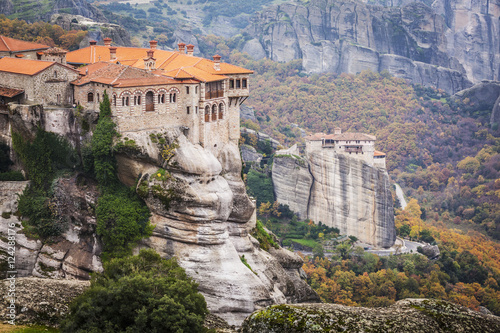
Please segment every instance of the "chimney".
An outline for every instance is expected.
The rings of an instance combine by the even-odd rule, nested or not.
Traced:
[[[214,68],[216,71],[220,71],[220,64],[221,56],[219,55],[214,55],[213,58],[214,64]]]
[[[340,127],[336,127],[334,130],[334,134],[336,135],[340,135],[341,133],[342,132]]]
[[[107,37],[103,39],[104,43],[105,46],[110,47],[111,45],[112,39],[108,37]]]
[[[181,43],[178,44],[178,48],[180,53],[184,54],[185,52],[185,46],[186,44],[181,42]]]
[[[90,46],[95,46],[97,43],[98,42],[94,40],[90,40],[89,43]]]
[[[154,52],[154,50],[150,49],[151,50],[147,50],[147,58],[153,58]]]
[[[194,52],[194,45],[190,44],[189,44],[187,46],[187,55],[192,56],[193,56]]]
[[[110,54],[110,60],[113,61],[117,59],[116,55],[117,47],[111,47],[109,48]]]
[[[157,49],[157,46],[158,42],[154,40],[152,40],[148,43],[150,44],[150,48],[154,50],[155,49]]]

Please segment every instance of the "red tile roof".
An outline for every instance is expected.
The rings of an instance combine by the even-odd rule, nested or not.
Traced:
[[[34,60],[14,58],[8,57],[4,57],[0,59],[0,71],[28,75],[34,75],[51,66],[55,64],[55,62]]]
[[[20,94],[24,92],[24,90],[20,89],[14,89],[0,86],[0,96],[11,98]]]
[[[375,150],[374,152],[374,156],[386,156],[386,154],[382,152]]]
[[[217,71],[214,66],[214,61],[177,52],[155,49],[154,57],[156,58],[156,68],[162,70],[164,75],[178,79],[196,79],[205,82],[218,81],[224,79],[226,74],[251,74],[253,71],[229,64],[224,63],[220,63],[220,70]],[[110,62],[110,54],[109,47],[95,45],[67,53],[67,63],[78,64],[86,64],[95,63],[101,61]],[[148,48],[116,47],[116,54],[117,62],[138,68],[144,68],[144,59],[147,55]]]
[[[116,87],[127,87],[155,85],[161,85],[176,84],[179,82],[163,75],[159,75],[146,70],[123,65],[106,62],[99,62],[85,66],[79,69],[82,77],[72,82],[72,84],[79,86],[93,82],[107,84]]]
[[[44,49],[49,49],[49,46],[37,43],[23,41],[3,36],[0,36],[0,51],[9,52],[17,52],[37,50]]]
[[[351,133],[333,134],[315,133],[315,134],[305,137],[306,140],[311,141],[320,141],[324,139],[332,140],[353,141],[376,141],[376,137],[374,136],[362,133]]]

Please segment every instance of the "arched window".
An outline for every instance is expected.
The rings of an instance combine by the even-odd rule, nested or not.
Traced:
[[[165,103],[165,94],[162,94],[161,97],[161,103]]]
[[[88,95],[88,100],[86,101],[90,102],[93,102],[94,100],[94,94],[91,92],[89,92]]]
[[[137,105],[137,96],[134,96],[134,105]]]
[[[122,106],[125,106],[125,97],[122,97]]]
[[[98,92],[97,95],[97,102],[100,102],[100,96]]]
[[[224,105],[225,104],[221,103],[219,105],[219,119],[223,119],[224,109]]]
[[[158,98],[158,104],[162,103],[161,102],[161,96],[159,93]]]
[[[210,122],[210,106],[207,105],[205,108],[205,122]]]
[[[176,93],[173,93],[172,96],[172,102],[175,103],[176,103]]]
[[[138,101],[138,105],[141,105],[141,95],[138,95],[137,97]]]
[[[169,98],[169,102],[172,103],[173,101],[173,95],[174,94],[170,93]]]
[[[126,99],[126,106],[129,106],[129,96],[127,96]]]
[[[217,119],[217,106],[215,103],[212,107],[212,121],[216,121]]]
[[[154,95],[152,91],[148,91],[146,94],[146,111],[154,111]]]
[[[57,78],[57,71],[54,71],[54,78]]]
[[[116,106],[117,100],[117,99],[116,95],[113,95],[113,105]]]

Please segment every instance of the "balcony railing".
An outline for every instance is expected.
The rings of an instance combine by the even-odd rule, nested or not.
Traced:
[[[206,100],[216,98],[223,97],[224,95],[224,91],[222,90],[217,90],[213,91],[207,91],[205,94],[205,98]]]

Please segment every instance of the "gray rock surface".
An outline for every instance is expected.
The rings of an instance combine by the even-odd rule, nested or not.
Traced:
[[[253,122],[257,122],[257,120],[255,116],[255,112],[253,108],[245,105],[242,105],[240,108],[240,117],[242,121],[249,119],[253,121]]]
[[[16,324],[28,323],[31,324],[35,323],[53,326],[58,324],[69,311],[69,303],[76,297],[84,292],[90,285],[90,281],[44,279],[31,277],[29,278],[15,278],[15,305],[17,314],[15,320]],[[8,305],[9,307],[11,298],[8,297],[11,280],[0,280],[0,287],[0,317],[4,320],[10,319]]]
[[[177,140],[179,146],[170,164],[166,166],[159,158],[158,147],[150,141],[150,133],[127,133],[128,137],[135,140],[148,157],[147,161],[130,155],[118,156],[120,178],[126,182],[142,175],[138,185],[139,193],[145,200],[152,213],[152,222],[155,226],[152,237],[143,241],[140,247],[152,248],[165,257],[176,256],[189,275],[198,282],[211,312],[223,318],[230,324],[239,325],[248,314],[261,307],[273,304],[293,302],[318,301],[318,297],[300,276],[302,260],[294,254],[278,250],[273,254],[260,249],[258,242],[249,234],[255,226],[255,206],[246,194],[245,187],[240,175],[241,161],[237,145],[228,143],[219,145],[215,152],[189,142],[179,131],[169,130],[164,134],[168,141]],[[153,193],[158,185],[168,193],[173,193],[169,208]],[[161,165],[170,173],[169,180],[159,181],[155,176]],[[240,260],[243,255],[253,270],[248,269]]]
[[[402,300],[387,308],[373,308],[351,307],[334,304],[316,304],[282,305],[272,306],[254,313],[246,319],[242,326],[241,333],[262,333],[271,332],[275,333],[324,332],[350,332],[354,333],[369,332],[428,333],[460,332],[475,333],[494,333],[500,331],[500,318],[492,315],[483,314],[446,301],[426,299],[407,299]]]
[[[248,145],[245,145],[245,144],[240,147],[242,159],[245,163],[248,162],[260,163],[262,159],[263,155],[259,153],[257,153],[256,149]]]
[[[59,279],[81,279],[86,280],[90,279],[90,272],[102,271],[102,264],[99,256],[102,250],[100,244],[95,235],[95,229],[96,223],[93,208],[96,202],[97,190],[95,184],[77,185],[77,181],[81,182],[85,181],[74,176],[70,178],[59,178],[54,184],[55,198],[53,202],[58,215],[62,218],[57,222],[66,225],[66,230],[61,236],[46,243],[38,239],[32,239],[24,233],[19,217],[13,214],[17,212],[17,195],[22,193],[28,182],[0,182],[0,208],[1,212],[0,223],[0,261],[4,261],[9,247],[5,240],[9,235],[9,229],[15,231],[16,251],[15,255],[16,259],[15,267],[20,277],[30,276]],[[10,229],[12,223],[16,226]]]
[[[306,159],[298,158],[292,155],[276,155],[274,159],[272,175],[277,201],[287,205],[303,219],[311,219],[317,223],[321,222],[326,225],[339,228],[341,234],[355,236],[362,242],[385,248],[393,245],[396,237],[394,222],[393,206],[388,174],[385,170],[372,167],[360,160],[342,155],[326,153],[322,150],[315,150],[307,155]]]
[[[472,85],[471,81],[476,83],[483,79],[497,80],[500,55],[497,51],[500,43],[499,26],[500,7],[497,2],[484,0],[472,2],[463,0],[437,1],[429,7],[431,1],[377,1],[385,7],[354,1],[332,0],[312,0],[306,4],[300,3],[286,3],[268,7],[253,17],[247,30],[254,38],[249,49],[256,49],[254,41],[258,40],[269,58],[278,61],[286,61],[302,58],[304,69],[308,72],[341,72],[356,73],[363,70],[384,71],[422,85],[436,87],[453,94]]]

